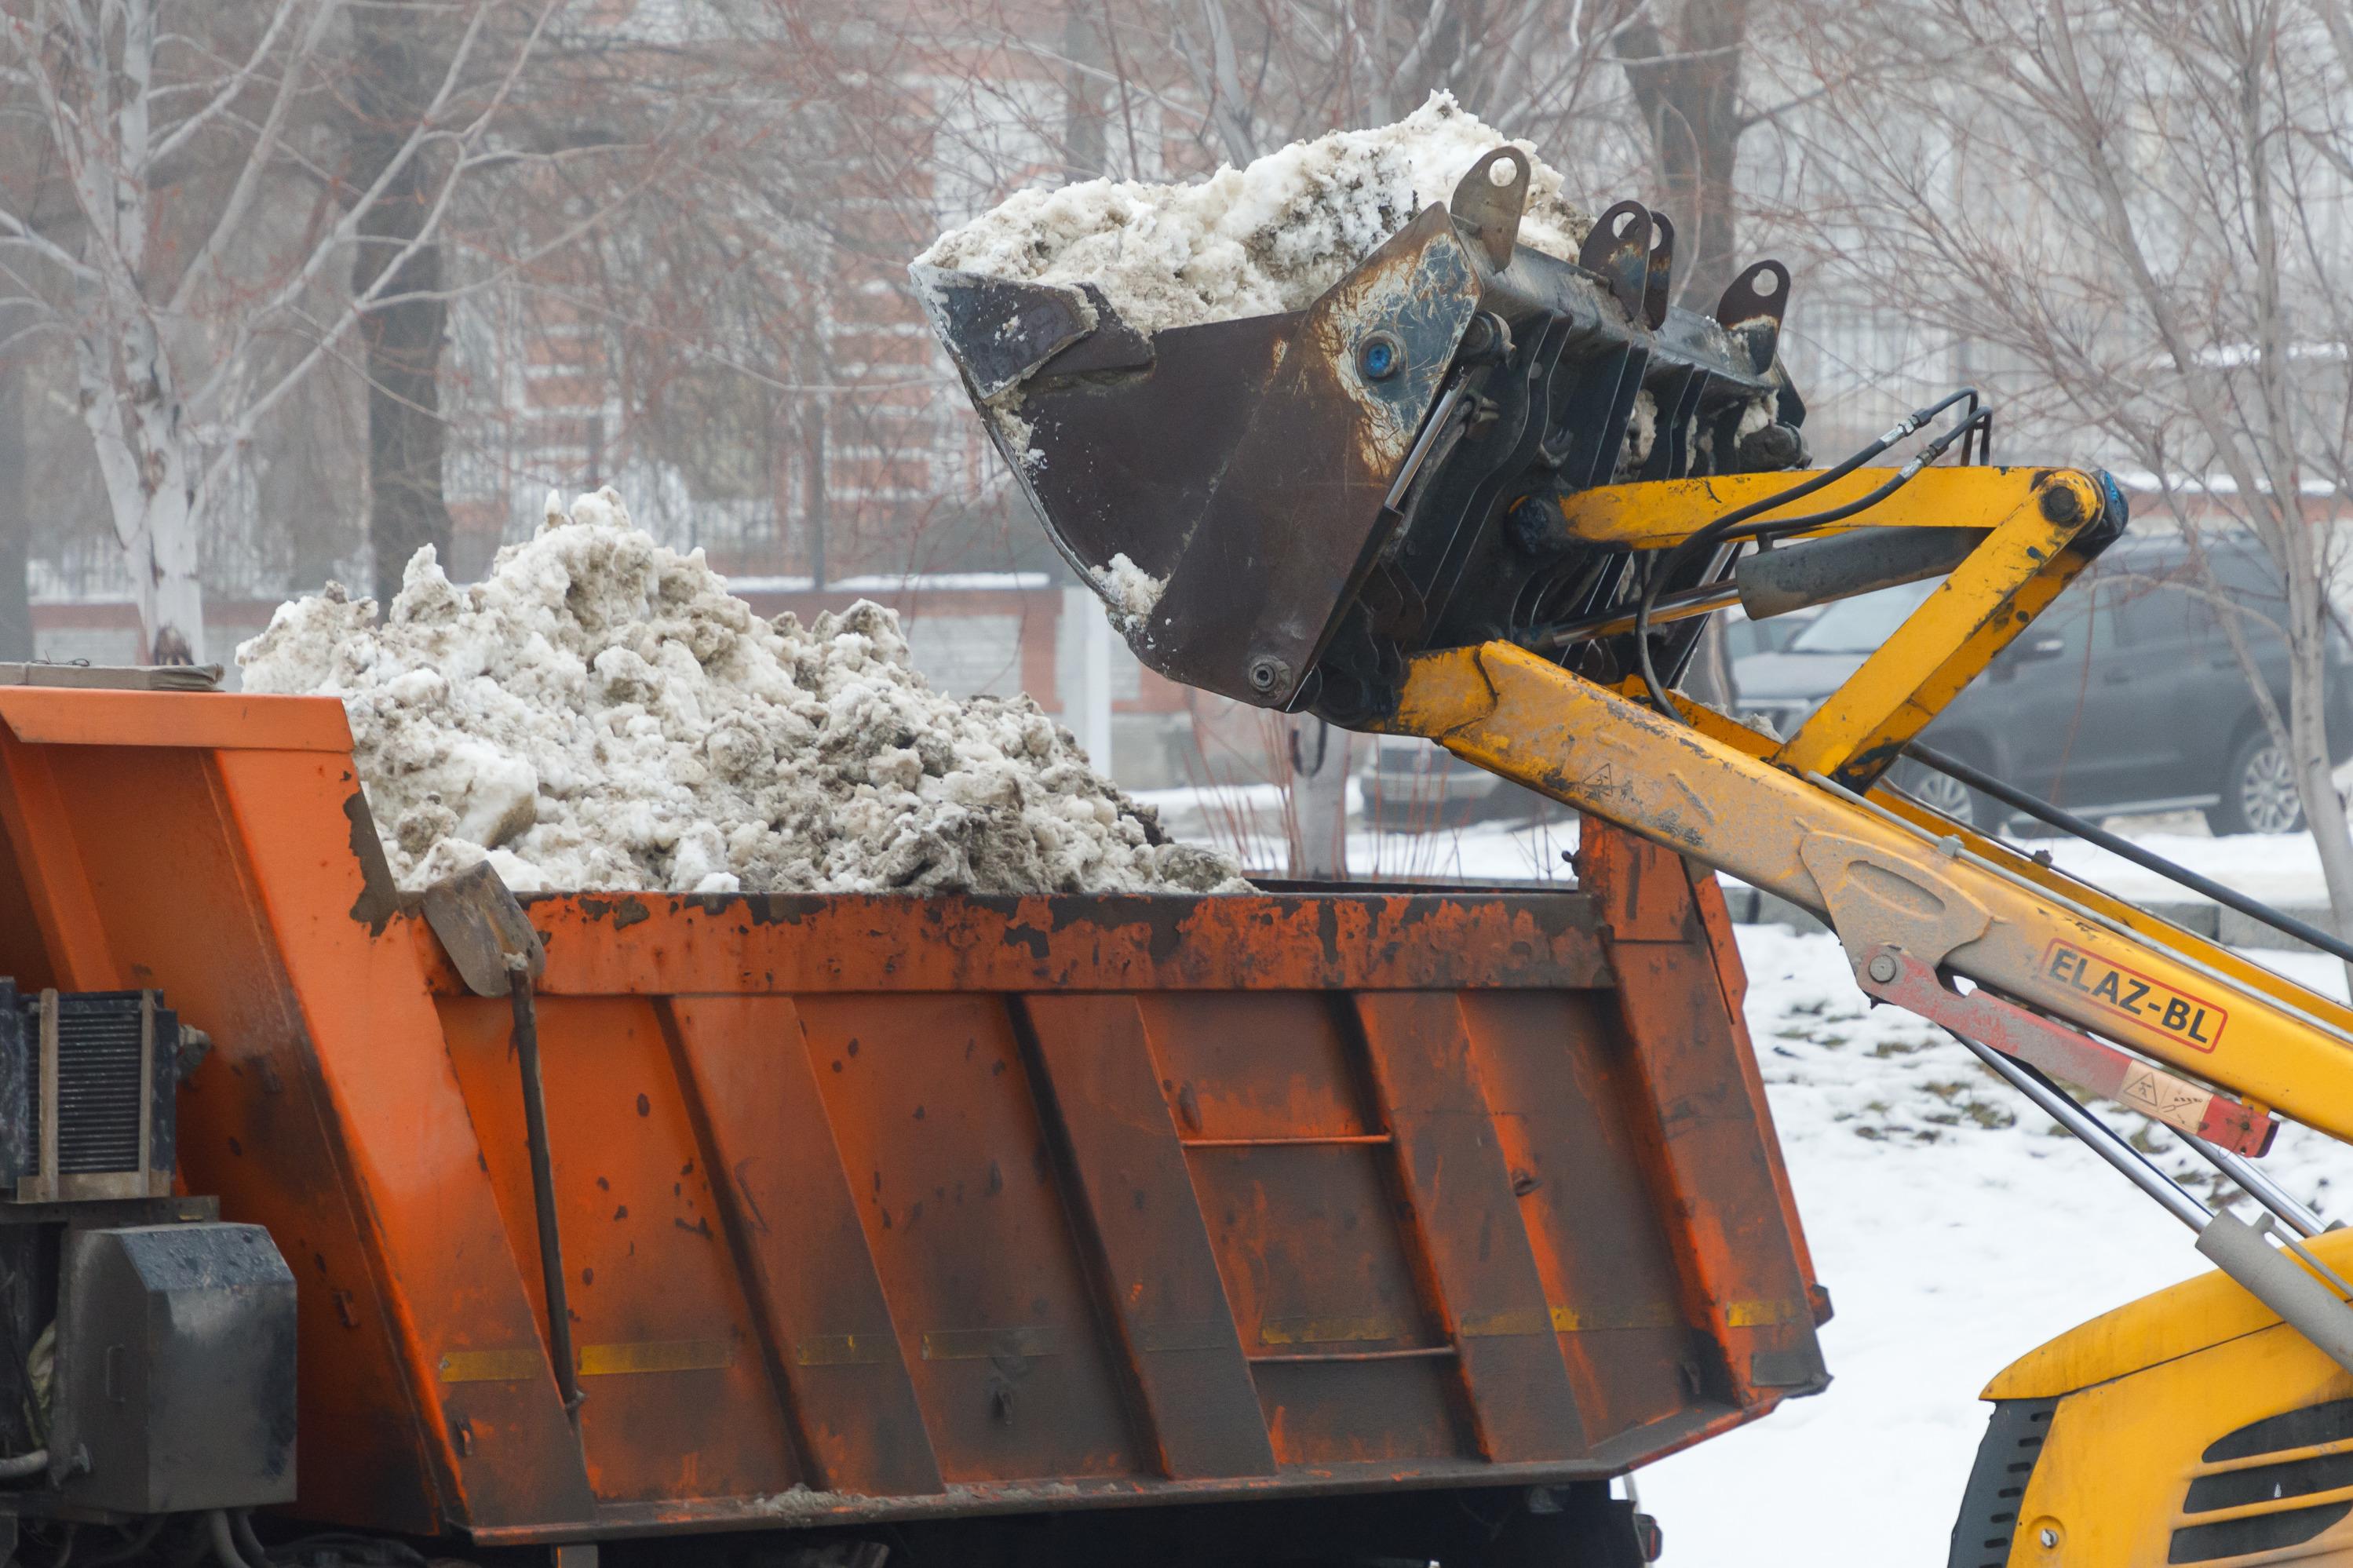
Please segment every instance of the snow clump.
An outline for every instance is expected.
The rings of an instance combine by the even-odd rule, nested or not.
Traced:
[[[1166,588],[1166,579],[1154,576],[1136,565],[1124,552],[1116,552],[1106,566],[1093,568],[1090,574],[1099,594],[1104,598],[1116,624],[1134,625],[1150,615]]]
[[[1154,814],[1091,770],[1073,739],[1026,697],[959,700],[934,691],[912,665],[895,613],[867,601],[804,626],[790,613],[767,622],[730,593],[699,552],[676,553],[635,527],[609,487],[564,508],[554,495],[535,537],[500,551],[487,581],[462,589],[449,582],[428,546],[412,559],[386,618],[338,586],[280,607],[267,630],[237,650],[247,691],[336,695],[346,705],[363,784],[396,880],[412,891],[487,858],[514,889],[1024,893],[1249,890],[1230,858],[1169,840]]]
[[[1118,315],[1141,332],[1304,309],[1432,203],[1444,205],[1476,160],[1507,142],[1527,156],[1531,175],[1518,242],[1573,260],[1592,220],[1562,197],[1563,176],[1537,157],[1533,142],[1504,136],[1440,89],[1407,118],[1385,127],[1339,132],[1291,144],[1238,169],[1226,165],[1204,181],[1179,184],[1101,179],[1017,194],[993,210],[934,240],[914,265],[1020,281],[1094,285]],[[1139,628],[1164,584],[1122,559],[1089,574],[1123,635]],[[1033,476],[1044,464],[1018,384],[980,405],[1009,463]]]
[[[1167,184],[1101,179],[1017,194],[991,212],[937,238],[916,264],[1016,280],[1095,285],[1119,315],[1141,332],[1303,309],[1430,205],[1445,203],[1477,158],[1508,142],[1528,156],[1532,178],[1519,242],[1564,259],[1575,259],[1591,219],[1562,198],[1563,176],[1536,157],[1534,146],[1486,126],[1442,89],[1399,122],[1375,129],[1340,132],[1290,145],[1238,169],[1227,165],[1201,183]]]

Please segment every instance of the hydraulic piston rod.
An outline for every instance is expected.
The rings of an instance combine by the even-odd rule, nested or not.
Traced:
[[[2211,1210],[2179,1186],[2099,1119],[2030,1066],[1957,1034],[1954,1038],[2197,1235],[2197,1250],[2348,1371],[2353,1371],[2353,1309],[2326,1283],[2268,1242],[2268,1223],[2252,1226],[2226,1210]]]

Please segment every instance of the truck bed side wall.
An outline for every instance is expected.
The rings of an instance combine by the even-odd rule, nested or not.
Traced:
[[[300,1279],[302,1513],[355,1527],[513,1541],[1389,1487],[1562,1480],[1616,1473],[1820,1385],[1811,1280],[1736,1003],[1739,974],[1712,884],[1620,835],[1590,835],[1588,891],[1030,899],[557,897],[529,902],[550,953],[540,1012],[560,1222],[586,1401],[575,1436],[546,1363],[533,1207],[505,1003],[471,996],[385,882],[337,707],[307,700],[108,693],[99,712],[0,693],[0,968],[24,985],[155,985],[216,1044],[182,1096],[183,1179],[273,1233]]]

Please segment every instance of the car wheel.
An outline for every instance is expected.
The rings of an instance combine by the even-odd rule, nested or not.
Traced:
[[[1896,782],[1899,788],[1920,803],[1961,824],[1990,833],[2006,816],[1999,804],[1946,775],[1922,766],[1907,763]]]
[[[2267,728],[2258,727],[2243,739],[2233,752],[2223,776],[2219,805],[2206,810],[2210,826],[2217,836],[2245,834],[2280,835],[2299,831],[2305,825],[2303,806],[2295,786],[2293,765],[2285,751],[2274,741]]]

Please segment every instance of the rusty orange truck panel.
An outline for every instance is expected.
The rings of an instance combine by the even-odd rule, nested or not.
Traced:
[[[506,1002],[473,996],[389,880],[332,700],[0,688],[0,970],[24,987],[155,987],[215,1044],[181,1093],[182,1184],[269,1228],[300,1281],[300,1513],[354,1528],[502,1542],[1337,1489],[1587,1479],[1616,1473],[1822,1385],[1814,1286],[1737,1005],[1741,980],[1715,882],[1620,833],[1590,831],[1579,892],[1380,889],[1250,896],[959,898],[573,895],[525,900],[548,952],[538,1023],[581,1405],[575,1430],[548,1363],[533,1205]]]

